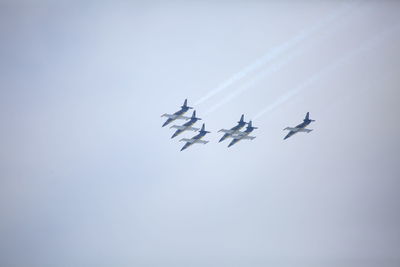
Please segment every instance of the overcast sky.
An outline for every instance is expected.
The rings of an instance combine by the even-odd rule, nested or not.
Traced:
[[[0,265],[22,267],[153,266],[312,267],[400,266],[400,140],[399,102],[400,66],[400,3],[396,1],[213,1],[69,1],[6,1],[0,2],[0,178]],[[161,126],[165,119],[159,115],[177,111],[186,97],[211,132],[203,139],[211,141],[206,145],[195,145],[182,152],[180,138],[190,138],[195,133],[189,132],[170,140],[174,130]],[[246,120],[253,119],[256,139],[227,148],[228,141],[217,143],[221,136],[219,129],[233,127],[244,112]],[[308,110],[315,121],[310,126],[312,133],[301,133],[283,141],[285,127],[299,125]]]

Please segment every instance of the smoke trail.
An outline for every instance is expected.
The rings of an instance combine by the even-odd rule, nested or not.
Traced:
[[[286,65],[296,56],[303,53],[305,49],[304,46],[301,50],[292,52],[288,54],[285,58],[271,65],[256,75],[253,79],[237,89],[231,93],[226,97],[216,104],[210,108],[205,112],[205,115],[208,115],[213,112],[239,95],[243,92],[252,87],[256,85],[260,80],[265,79],[266,76],[273,73],[278,71]],[[344,20],[340,20],[340,23],[344,23],[346,21]]]
[[[227,103],[240,94],[249,88],[254,86],[256,84],[262,79],[264,79],[266,75],[277,71],[280,69],[293,59],[300,51],[296,51],[298,52],[293,52],[287,56],[287,57],[276,64],[272,65],[263,71],[250,81],[245,84],[235,91],[213,106],[206,111],[204,115],[206,116],[210,114],[216,110],[220,107]]]
[[[301,84],[290,90],[286,93],[280,97],[274,102],[266,107],[256,114],[253,118],[255,120],[259,118],[265,114],[273,110],[279,106],[283,104],[309,86],[315,82],[319,80],[329,73],[335,70],[344,64],[360,54],[372,48],[383,40],[384,40],[387,35],[397,30],[400,26],[400,24],[398,24],[382,32],[377,35],[372,39],[366,42],[359,47],[348,54],[342,57],[335,61],[331,64],[317,72]]]
[[[346,3],[342,3],[340,8],[324,19],[317,24],[309,28],[302,31],[291,39],[282,44],[278,46],[273,48],[257,60],[232,76],[198,100],[194,105],[198,105],[209,99],[218,93],[222,91],[236,82],[240,80],[249,74],[253,72],[282,54],[286,53],[289,49],[295,46],[303,40],[315,33],[326,25],[335,20],[339,17],[344,14],[354,6],[356,2],[351,3],[347,2]]]

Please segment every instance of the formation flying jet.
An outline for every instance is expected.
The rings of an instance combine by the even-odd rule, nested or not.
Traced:
[[[163,127],[178,119],[190,120],[190,117],[188,117],[182,116],[190,109],[192,109],[192,107],[187,106],[187,99],[185,99],[184,103],[181,107],[181,109],[173,114],[164,114],[160,117],[166,117],[168,118],[162,126]]]
[[[169,128],[175,128],[177,129],[171,138],[173,138],[185,131],[188,130],[193,131],[197,131],[200,129],[191,126],[196,123],[198,120],[202,120],[201,119],[196,117],[196,111],[193,111],[192,118],[191,116],[190,120],[181,126],[175,125],[174,125]]]
[[[244,120],[244,114],[242,114],[240,120],[237,125],[229,130],[223,129],[222,129],[217,132],[221,132],[225,133],[219,141],[220,142],[224,141],[227,138],[237,133],[247,124]]]
[[[230,137],[234,139],[231,142],[228,146],[229,147],[233,145],[242,140],[252,140],[256,137],[248,135],[255,129],[257,129],[257,127],[253,127],[252,125],[252,121],[249,121],[248,125],[245,131],[244,132],[240,132],[240,131],[230,136]]]
[[[203,123],[202,127],[199,133],[200,134],[198,134],[190,139],[184,138],[179,141],[184,141],[187,143],[182,147],[181,151],[185,150],[187,148],[192,145],[196,143],[207,144],[209,141],[200,140],[208,133],[211,133],[205,130],[205,124]]]
[[[291,131],[284,137],[284,140],[299,132],[304,132],[308,133],[312,131],[312,129],[306,129],[305,127],[309,125],[310,123],[316,121],[314,120],[309,119],[309,113],[308,111],[303,122],[295,127],[287,127],[283,130],[287,130]]]

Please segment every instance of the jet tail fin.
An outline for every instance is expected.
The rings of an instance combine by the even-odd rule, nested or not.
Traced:
[[[250,129],[254,129],[252,130],[257,129],[259,129],[257,127],[253,127],[252,125],[252,121],[249,121],[247,128]]]
[[[194,110],[190,119],[193,120],[197,121],[198,120],[203,120],[200,118],[196,117],[196,111]]]
[[[305,117],[304,121],[308,121],[313,122],[316,120],[313,120],[309,119],[309,113],[308,111]]]
[[[210,133],[210,132],[205,130],[205,124],[204,122],[201,128],[200,132],[205,133]]]
[[[242,114],[239,122],[237,123],[243,123],[244,121],[244,114]]]
[[[193,109],[191,108],[193,107],[189,107],[187,104],[187,99],[185,99],[183,105],[180,107],[185,108]]]

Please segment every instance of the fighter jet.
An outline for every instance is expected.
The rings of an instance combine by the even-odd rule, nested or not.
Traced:
[[[211,133],[207,131],[205,131],[205,124],[203,123],[202,127],[199,133],[200,134],[198,134],[190,139],[184,138],[179,141],[184,141],[187,143],[182,147],[181,151],[185,150],[187,148],[192,145],[196,143],[207,144],[209,141],[200,140],[208,133]]]
[[[228,146],[229,147],[230,147],[235,144],[241,140],[252,140],[256,137],[248,135],[255,129],[257,129],[257,127],[253,127],[252,125],[252,121],[249,121],[248,125],[245,131],[243,132],[241,132],[239,131],[229,137],[234,138]]]
[[[187,106],[187,99],[185,99],[184,103],[181,107],[181,109],[173,114],[164,114],[160,117],[166,117],[168,118],[162,126],[163,127],[169,124],[173,121],[177,119],[191,120],[190,119],[190,117],[188,117],[182,116],[190,109],[192,109],[192,107]]]
[[[308,111],[303,122],[295,127],[287,127],[283,130],[287,130],[291,131],[284,137],[284,140],[299,132],[304,132],[308,133],[312,131],[312,129],[306,129],[305,127],[309,125],[310,123],[316,121],[314,120],[310,120],[309,117],[309,113]]]
[[[194,131],[196,131],[195,132],[199,130],[199,128],[192,127],[192,125],[196,123],[198,120],[202,120],[201,119],[196,117],[196,111],[193,111],[193,113],[191,119],[187,122],[181,126],[175,125],[174,125],[169,128],[175,128],[177,129],[171,138],[173,138],[185,131],[187,130]]]
[[[241,129],[247,124],[244,120],[244,114],[242,114],[240,120],[237,125],[229,130],[223,129],[222,129],[217,132],[221,132],[225,133],[219,141],[220,142],[224,141],[227,138],[233,134],[237,133]]]

